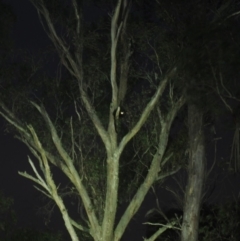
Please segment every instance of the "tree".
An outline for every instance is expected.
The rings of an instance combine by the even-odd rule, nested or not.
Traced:
[[[199,216],[201,205],[201,200],[205,174],[205,152],[203,119],[203,115],[202,111],[198,109],[196,105],[193,104],[189,104],[188,111],[189,142],[189,150],[188,183],[185,192],[184,210],[181,236],[183,241],[186,240],[198,240],[198,228]]]
[[[239,208],[238,201],[233,202],[229,202],[229,201],[223,204],[217,204],[211,205],[203,204],[201,207],[199,223],[199,233],[198,237],[199,241],[203,241],[214,240],[218,241],[227,240],[238,240],[240,235],[239,230]],[[160,223],[164,226],[170,221],[182,222],[183,211],[176,209],[171,209],[166,212],[157,215],[153,215],[149,221],[149,222]],[[180,240],[181,236],[181,232],[177,229],[168,229],[162,236],[155,240],[171,241]],[[151,226],[149,225],[147,229],[147,237],[156,231],[156,226]]]
[[[17,137],[27,145],[39,164],[39,171],[34,161],[29,157],[29,162],[36,176],[21,172],[20,174],[37,183],[43,189],[37,188],[56,203],[62,215],[66,227],[73,241],[80,239],[75,229],[90,234],[93,240],[119,241],[131,219],[138,210],[151,186],[159,179],[176,171],[173,155],[171,148],[167,148],[171,127],[177,114],[187,99],[189,104],[196,104],[190,99],[195,93],[203,90],[197,81],[203,77],[205,69],[204,55],[200,54],[198,47],[208,53],[205,43],[212,29],[207,32],[204,24],[201,28],[200,34],[193,29],[189,36],[189,28],[183,28],[179,25],[179,37],[167,25],[156,38],[153,33],[158,33],[162,20],[153,20],[144,8],[146,24],[146,38],[142,37],[142,23],[133,20],[140,16],[130,9],[130,1],[119,0],[111,17],[111,27],[105,17],[91,22],[87,21],[88,3],[72,0],[71,4],[66,1],[31,1],[37,10],[41,22],[60,58],[61,64],[65,67],[61,79],[53,80],[37,73],[35,79],[28,65],[22,66],[24,72],[18,71],[15,77],[20,88],[16,89],[13,81],[5,96],[6,91],[1,93],[0,113],[10,125],[9,130],[17,134]],[[79,205],[85,209],[75,221],[67,208],[67,196],[80,198]],[[54,181],[54,167],[60,169],[71,183],[64,189]],[[128,206],[119,220],[116,220],[116,213],[121,200],[128,202]],[[103,9],[111,8],[111,3],[102,0],[100,4]],[[122,119],[120,115],[123,106],[130,115]],[[153,240],[163,231],[160,227],[149,240]],[[202,116],[197,107],[194,114]],[[106,11],[102,10],[101,15],[107,16]],[[110,29],[110,39],[105,29]],[[197,69],[204,69],[199,76]],[[195,131],[189,132],[192,138]],[[195,125],[191,130],[201,126]],[[30,78],[26,78],[28,70]],[[145,2],[146,7],[151,6]],[[175,163],[179,164],[177,157]],[[204,38],[199,37],[204,33]],[[3,88],[7,89],[4,82]],[[205,76],[209,77],[209,71]],[[127,195],[123,192],[127,189]],[[132,50],[135,46],[137,51]]]
[[[189,154],[188,175],[188,182],[185,193],[185,199],[182,230],[182,240],[197,240],[198,230],[199,212],[202,200],[202,192],[206,174],[205,167],[205,133],[210,130],[204,126],[211,123],[205,121],[205,116],[210,114],[213,120],[226,107],[232,111],[231,104],[236,106],[236,103],[229,104],[222,96],[237,100],[235,91],[230,91],[223,82],[227,83],[228,86],[234,86],[237,70],[235,66],[238,62],[236,53],[239,49],[234,40],[239,38],[234,22],[238,20],[229,19],[238,13],[234,7],[233,1],[229,1],[221,5],[216,1],[201,3],[197,1],[188,2],[182,1],[178,4],[173,1],[170,3],[162,1],[159,4],[164,11],[159,10],[160,15],[165,21],[167,27],[175,30],[173,34],[175,43],[176,41],[182,49],[179,54],[183,73],[182,80],[178,79],[182,86],[186,86],[186,92],[188,108],[188,137],[189,141],[188,150]],[[230,34],[235,37],[231,40],[227,37]],[[221,100],[224,103],[225,107],[219,105]],[[233,80],[228,80],[230,75]],[[220,78],[215,77],[219,74]]]
[[[183,212],[182,210],[174,209],[170,209],[169,211],[163,212],[159,210],[158,209],[159,212],[153,214],[153,212],[149,218],[149,221],[146,230],[146,236],[147,238],[152,237],[153,234],[156,233],[157,227],[156,225],[151,225],[153,224],[157,224],[161,225],[163,230],[165,229],[165,230],[160,236],[153,240],[162,240],[167,241],[180,240],[181,234],[181,225]],[[175,227],[169,228],[168,227],[169,223],[170,225],[171,223],[175,223]]]
[[[237,100],[235,91],[229,91],[235,84],[235,80],[237,73],[237,69],[234,67],[237,62],[235,52],[239,50],[234,41],[227,39],[223,36],[226,31],[234,35],[234,39],[238,39],[239,36],[234,28],[234,24],[233,21],[225,21],[232,15],[228,12],[231,8],[230,1],[215,11],[220,13],[221,17],[215,15],[209,25],[212,27],[202,25],[205,33],[210,30],[215,32],[208,38],[207,36],[203,37],[203,43],[201,40],[196,42],[196,46],[199,46],[201,51],[201,56],[196,58],[199,60],[197,69],[201,66],[204,67],[204,72],[192,75],[193,80],[190,89],[193,90],[193,88],[200,87],[200,91],[192,91],[192,94],[187,96],[192,97],[194,92],[197,95],[189,102],[188,100],[189,110],[188,122],[189,130],[189,151],[190,155],[189,159],[188,178],[188,182],[185,194],[185,199],[181,239],[182,241],[189,240],[198,240],[198,232],[199,212],[201,207],[204,183],[207,173],[205,170],[205,150],[206,141],[204,141],[207,129],[203,127],[208,123],[204,123],[204,115],[209,114],[211,115],[213,120],[220,113],[226,112],[226,103],[222,96],[226,94],[226,90],[231,95],[232,99]],[[211,47],[213,43],[217,43],[218,48],[216,49]],[[231,64],[225,64],[231,55]],[[236,105],[236,102],[229,105],[228,107]],[[219,105],[222,100],[225,106]],[[209,93],[210,97],[206,97],[205,93]],[[215,100],[213,97],[210,93],[215,94]],[[219,36],[222,36],[221,40],[217,40]],[[223,82],[227,83],[228,90]],[[222,89],[220,90],[219,85],[221,84]],[[219,78],[215,77],[219,73]],[[233,77],[230,81],[229,78]]]
[[[147,83],[137,86],[143,89],[134,91],[131,97],[141,95],[144,106],[141,110],[138,101],[128,104],[135,116],[129,117],[131,121],[124,132],[118,130],[125,124],[119,119],[119,114],[126,100],[130,84],[129,80],[130,60],[132,53],[131,40],[127,31],[127,21],[130,10],[130,2],[123,0],[119,0],[112,15],[110,32],[111,43],[104,33],[105,29],[97,29],[97,32],[89,33],[83,27],[83,16],[85,5],[75,0],[71,0],[71,7],[67,2],[51,1],[37,1],[31,0],[37,10],[41,22],[56,49],[62,64],[68,72],[63,80],[58,81],[41,80],[32,88],[30,81],[22,78],[20,96],[13,87],[7,96],[1,95],[1,114],[7,121],[19,139],[25,143],[34,156],[39,162],[40,172],[29,156],[29,161],[35,176],[22,171],[20,174],[38,184],[42,188],[36,187],[56,203],[62,215],[66,227],[73,241],[79,240],[75,228],[90,234],[93,240],[116,241],[120,239],[131,219],[138,210],[151,186],[159,177],[162,167],[170,158],[164,156],[168,141],[169,132],[176,115],[185,102],[184,94],[175,91],[170,82],[177,72],[177,66],[171,65],[165,68],[164,74],[159,66],[158,56],[156,52],[155,71],[140,72],[140,79],[151,79],[154,84],[152,93],[144,92]],[[120,220],[116,220],[120,186],[119,181],[123,180],[121,164],[126,165],[132,160],[128,157],[133,157],[134,163],[137,167],[133,177],[137,179],[134,192],[131,196],[128,205]],[[72,195],[77,195],[80,199],[85,211],[78,221],[74,220],[69,213],[63,198],[66,193],[62,193],[55,181],[51,169],[55,165],[66,175],[71,184],[69,191]],[[96,40],[101,39],[110,44],[105,51],[110,54],[110,58],[103,64],[104,57],[101,44],[94,45]],[[134,150],[134,154],[130,155],[127,144],[134,140],[138,149]],[[168,106],[160,106],[163,98],[168,100]],[[138,178],[143,174],[136,172],[145,165],[143,172],[145,176]],[[149,140],[155,136],[154,146]],[[88,217],[84,225],[84,215]],[[18,78],[24,76],[20,71]],[[155,124],[154,132],[150,130]],[[101,98],[105,98],[102,106]],[[141,135],[147,130],[147,135]],[[110,71],[110,78],[106,77]],[[94,40],[88,41],[92,36]],[[90,142],[94,139],[94,145]]]

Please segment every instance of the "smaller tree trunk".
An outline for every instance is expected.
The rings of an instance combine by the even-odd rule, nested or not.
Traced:
[[[202,190],[204,181],[205,161],[205,146],[204,142],[203,121],[203,115],[202,111],[197,108],[195,104],[189,104],[188,109],[188,117],[189,139],[189,151],[188,182],[185,194],[185,198],[183,219],[181,237],[181,241],[198,241],[198,233],[199,217],[201,201]]]

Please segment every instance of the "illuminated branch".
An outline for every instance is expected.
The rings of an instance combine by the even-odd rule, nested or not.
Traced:
[[[45,152],[39,140],[35,131],[32,126],[27,126],[30,131],[32,135],[34,141],[40,153],[44,169],[43,172],[45,179],[45,181],[43,180],[38,172],[35,167],[33,163],[29,157],[29,162],[37,178],[35,178],[31,176],[26,173],[21,173],[20,171],[20,175],[22,175],[34,181],[39,184],[47,190],[47,191],[54,200],[57,205],[58,206],[61,213],[67,229],[73,241],[78,241],[78,238],[76,233],[72,225],[71,221],[69,217],[68,212],[62,199],[59,195],[54,181],[53,181],[51,172]]]
[[[148,103],[144,109],[138,121],[132,129],[128,132],[119,145],[119,149],[118,150],[120,154],[124,148],[129,141],[135,136],[144,124],[146,121],[151,112],[154,108],[157,102],[163,93],[168,83],[171,78],[175,73],[177,69],[175,66],[160,83],[155,93],[152,98]]]
[[[45,121],[50,131],[52,138],[54,144],[69,170],[70,174],[68,176],[78,191],[81,197],[89,219],[94,232],[99,233],[99,226],[98,221],[96,217],[95,211],[93,210],[93,206],[90,198],[84,186],[80,177],[73,164],[73,161],[66,151],[62,145],[61,141],[53,124],[43,106],[41,107],[35,103],[31,102],[41,114]]]
[[[53,23],[50,17],[50,15],[44,4],[42,0],[37,1],[31,0],[31,1],[37,10],[39,15],[39,18],[42,24],[45,31],[55,46],[57,50],[63,64],[72,75],[77,79],[79,87],[80,95],[90,118],[107,148],[110,149],[110,142],[107,133],[100,120],[95,112],[94,108],[91,103],[87,94],[84,89],[83,84],[83,71],[81,62],[82,54],[78,50],[78,65],[76,62],[70,52],[68,47],[65,43],[65,41],[61,39],[58,35]],[[77,21],[77,30],[81,34],[80,27],[80,15],[77,9],[77,3],[73,0],[73,4]],[[46,28],[42,20],[42,16],[44,17],[48,30]],[[82,39],[77,43],[82,45]]]
[[[138,189],[136,193],[129,204],[116,227],[114,234],[114,240],[118,240],[118,237],[121,237],[125,229],[133,216],[138,210],[145,196],[154,182],[158,179],[158,174],[161,170],[160,166],[163,156],[165,152],[168,141],[168,137],[170,128],[175,117],[180,108],[184,105],[185,101],[184,96],[181,96],[176,102],[173,106],[167,115],[163,124],[161,127],[161,131],[159,137],[159,142],[157,150],[151,162],[151,164],[147,174],[143,182]]]

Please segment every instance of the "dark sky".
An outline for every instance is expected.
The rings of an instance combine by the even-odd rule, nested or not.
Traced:
[[[7,3],[12,6],[15,13],[17,17],[17,20],[14,31],[14,36],[16,40],[15,42],[17,47],[31,51],[36,51],[50,44],[50,42],[47,36],[44,32],[42,27],[39,21],[38,22],[38,17],[37,12],[30,2],[31,1],[25,0],[21,1],[21,5],[19,1],[13,0],[4,0],[3,2]]]
[[[28,152],[27,148],[16,139],[4,133],[3,123],[0,121],[1,127],[0,131],[1,157],[0,182],[0,190],[3,190],[6,195],[14,198],[15,203],[14,207],[20,221],[19,225],[23,226],[44,227],[44,222],[42,218],[37,216],[36,215],[38,207],[43,205],[45,203],[40,201],[41,196],[33,187],[33,183],[17,174],[18,170],[31,172],[27,159]],[[11,5],[17,17],[17,22],[13,31],[16,47],[27,50],[33,53],[51,44],[51,43],[43,30],[41,24],[39,23],[37,13],[28,0],[5,0],[4,2]],[[218,201],[227,196],[231,197],[238,195],[240,188],[239,176],[232,176],[224,179],[225,176],[216,170],[213,176],[218,176],[216,183],[217,183],[212,201]],[[132,223],[127,229],[125,237],[123,240],[142,240],[145,228],[138,224],[144,221],[144,214],[155,205],[155,200],[152,195],[149,195],[143,205],[140,211],[135,217]],[[232,133],[224,133],[225,141],[219,141],[219,150],[223,150],[218,156],[225,156],[225,158],[230,145]],[[173,203],[173,199],[166,191],[160,190],[158,193],[160,203],[164,207],[169,207],[169,203]],[[63,229],[63,223],[58,212],[55,212],[55,216],[50,224],[50,228],[57,230]],[[165,185],[175,186],[172,180]],[[212,158],[211,154],[208,158]]]

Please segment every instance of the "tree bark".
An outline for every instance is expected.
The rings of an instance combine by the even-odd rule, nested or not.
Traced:
[[[188,124],[189,132],[188,130],[189,140],[189,150],[188,183],[186,188],[184,210],[181,237],[181,241],[198,241],[198,233],[199,217],[201,202],[201,197],[203,186],[204,181],[205,161],[205,146],[204,142],[203,121],[203,115],[202,111],[198,109],[196,105],[192,104],[189,104],[188,109]]]

